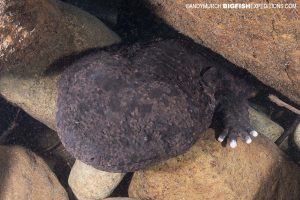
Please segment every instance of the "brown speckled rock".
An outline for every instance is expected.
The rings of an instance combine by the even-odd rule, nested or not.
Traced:
[[[203,199],[207,200],[224,199],[230,200],[239,199],[247,200],[260,199],[281,199],[298,200],[300,195],[300,168],[286,159],[280,149],[274,144],[264,137],[260,136],[250,145],[240,142],[236,149],[231,149],[228,147],[223,147],[215,140],[213,131],[209,130],[203,136],[187,153],[157,165],[146,170],[136,172],[133,177],[129,190],[129,196],[133,198],[138,198],[150,200],[172,200],[176,199],[187,200],[196,200]]]
[[[4,146],[0,146],[0,199],[3,200],[69,200],[66,192],[57,179],[53,172],[49,168],[43,160],[33,153],[28,150],[24,149],[23,147],[15,146],[8,147]]]
[[[253,9],[249,10],[241,9],[187,9],[185,4],[200,3],[208,3],[208,0],[179,0],[175,1],[163,0],[149,0],[147,1],[154,12],[166,22],[174,28],[198,42],[218,53],[239,66],[246,69],[266,84],[280,91],[294,101],[300,104],[300,33],[300,16],[299,1],[295,0],[284,1],[284,3],[298,3],[297,9]],[[239,1],[235,1],[219,0],[212,3],[253,3],[253,0]],[[275,3],[282,3],[279,0]]]
[[[79,200],[99,200],[108,197],[118,185],[123,178],[125,174],[119,173],[110,173],[98,170],[81,162],[77,160],[73,166],[71,172],[69,176],[68,182],[74,193]]]
[[[57,91],[56,85],[59,78],[59,73],[46,73],[50,64],[61,57],[95,47],[107,46],[121,40],[118,36],[110,30],[100,21],[94,17],[72,6],[57,1],[47,0],[43,1],[35,0],[5,0],[0,3],[0,86],[0,93],[8,100],[18,105],[32,116],[53,129],[56,128],[55,120]],[[60,68],[56,64],[55,68]]]

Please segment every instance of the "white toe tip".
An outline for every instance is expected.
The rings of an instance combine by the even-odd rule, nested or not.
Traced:
[[[254,130],[249,133],[254,137],[257,137],[258,136],[258,132]]]
[[[217,140],[220,142],[223,142],[225,138],[226,137],[219,136]]]
[[[237,146],[237,141],[235,140],[231,140],[230,143],[230,147],[232,148],[236,148]]]
[[[253,141],[252,140],[250,137],[246,137],[246,143],[249,144]]]

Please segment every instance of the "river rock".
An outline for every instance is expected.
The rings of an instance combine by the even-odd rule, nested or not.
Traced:
[[[291,147],[290,149],[292,156],[294,159],[298,164],[300,167],[300,122],[297,127],[296,128],[296,129],[292,135],[291,142]]]
[[[168,160],[164,162],[135,173],[130,185],[129,192],[129,197],[151,200],[172,200],[176,199],[187,200],[195,200],[204,199],[208,200],[219,199],[225,199],[229,200],[238,199],[250,200],[257,199],[286,199],[295,200],[299,199],[300,193],[300,168],[293,163],[287,160],[283,153],[273,142],[261,135],[256,138],[251,145],[239,141],[238,147],[234,150],[227,146],[223,147],[216,141],[214,132],[210,129],[202,135],[198,141],[189,151],[182,155]]]
[[[276,89],[294,101],[300,104],[300,33],[300,22],[299,5],[296,5],[300,1],[294,0],[284,1],[283,5],[289,3],[297,6],[297,8],[249,9],[200,9],[200,4],[207,4],[207,0],[182,0],[178,1],[160,0],[147,0],[153,12],[174,28],[193,39],[197,42],[209,48],[223,56],[240,67],[244,68],[254,75],[264,83]],[[220,0],[215,2],[223,6],[223,4],[233,3],[226,0]],[[253,0],[246,0],[238,3],[253,4]],[[276,3],[281,4],[277,0]]]
[[[300,152],[300,122],[297,126],[295,131],[293,135],[294,139],[293,137],[294,142],[298,148]]]
[[[273,121],[263,113],[255,109],[250,107],[248,111],[249,111],[250,125],[251,123],[252,128],[258,132],[258,133],[263,134],[269,138],[272,142],[274,142],[283,134],[284,130],[282,127]],[[288,140],[284,140],[284,141],[280,146],[281,149],[286,150],[288,149]]]
[[[58,61],[62,57],[84,51],[84,50],[97,47],[107,46],[121,40],[117,35],[106,27],[101,21],[85,12],[70,5],[58,1],[50,0],[41,1],[37,0],[5,0],[0,5],[0,92],[3,97],[22,108],[32,116],[53,129],[56,128],[55,118],[57,93],[57,82],[60,76],[60,69],[62,65],[67,65],[70,60],[65,59]]]
[[[74,164],[75,160],[66,150],[62,145],[58,137],[57,133],[40,122],[34,119],[24,112],[20,110],[17,120],[17,124],[11,132],[6,138],[2,140],[5,144],[10,144],[19,145],[31,150],[39,155],[46,162],[49,167],[56,175],[59,181],[62,185],[67,191],[70,197],[72,194],[68,185],[68,177],[71,170],[72,165]],[[1,111],[1,105],[0,108]]]
[[[68,182],[74,193],[79,200],[99,200],[108,197],[118,185],[124,177],[125,173],[111,173],[98,170],[77,160],[76,161],[73,167],[72,167]]]
[[[13,146],[9,147],[5,146],[0,146],[0,200],[39,200],[43,199],[52,200],[69,200],[66,192],[57,179],[53,172],[49,168],[43,160],[33,153],[20,146]]]

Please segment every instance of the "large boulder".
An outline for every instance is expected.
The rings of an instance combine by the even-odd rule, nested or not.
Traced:
[[[72,6],[58,1],[50,0],[38,1],[40,0],[5,0],[0,3],[0,88],[0,92],[3,97],[19,106],[35,118],[44,123],[52,129],[56,128],[55,120],[57,91],[57,82],[60,76],[60,66],[68,64],[67,59],[58,60],[68,55],[77,53],[91,48],[107,46],[121,40],[115,33],[110,30],[100,21],[94,17]]]
[[[184,34],[192,38],[197,42],[213,50],[239,66],[246,69],[267,85],[273,87],[294,101],[300,104],[300,33],[300,23],[299,4],[296,8],[286,9],[287,8],[264,9],[200,9],[200,4],[206,4],[207,0],[182,0],[178,1],[160,0],[147,0],[148,3],[155,13],[170,25]],[[216,2],[223,6],[223,4],[238,2],[229,2],[225,0],[220,0]],[[283,3],[298,3],[298,0],[288,0]],[[241,3],[253,3],[253,0],[246,0]],[[282,2],[276,1],[279,5]]]
[[[195,200],[204,199],[208,200],[219,199],[242,199],[246,200],[261,199],[284,199],[295,200],[299,199],[300,193],[300,168],[286,159],[286,158],[278,147],[263,136],[260,136],[250,145],[241,142],[235,150],[228,147],[223,147],[216,141],[214,131],[208,130],[190,150],[182,155],[152,167],[146,170],[139,171],[135,173],[131,182],[129,190],[129,196],[135,198],[154,200],[171,200],[175,199],[188,200]]]
[[[6,147],[8,146],[0,146],[0,200],[39,200],[43,199],[52,200],[69,200],[66,192],[59,182],[54,174],[43,160],[33,153],[27,150],[22,147],[16,146]]]

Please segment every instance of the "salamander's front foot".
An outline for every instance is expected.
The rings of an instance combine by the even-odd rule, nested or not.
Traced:
[[[250,123],[248,109],[248,104],[247,100],[243,99],[239,99],[234,97],[229,97],[224,101],[222,102],[220,106],[222,115],[223,115],[223,122],[224,128],[221,134],[219,135],[218,140],[219,142],[223,142],[227,137],[231,148],[235,148],[237,145],[237,139],[238,137],[242,138],[242,140],[248,144],[250,144],[251,143],[253,138],[258,136],[257,132],[251,128]]]
[[[247,144],[250,144],[252,142],[252,138],[258,136],[258,133],[254,130],[241,129],[233,128],[225,128],[221,134],[219,135],[218,140],[219,142],[223,142],[227,136],[230,142],[230,144],[229,142],[231,148],[235,148],[237,145],[237,137],[241,137]]]

